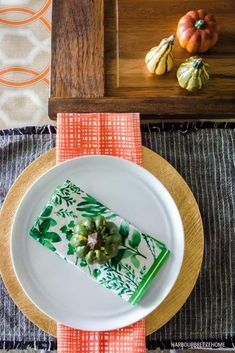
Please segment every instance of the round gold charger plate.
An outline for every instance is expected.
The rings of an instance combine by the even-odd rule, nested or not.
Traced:
[[[173,197],[178,208],[183,222],[185,237],[185,250],[183,262],[181,270],[177,280],[173,288],[165,300],[146,319],[146,335],[147,335],[157,330],[173,317],[182,306],[190,294],[196,282],[200,269],[202,261],[204,245],[203,227],[200,213],[195,199],[190,189],[186,183],[176,170],[164,159],[154,152],[147,148],[143,147],[143,151],[144,167],[159,179],[165,186]],[[2,278],[7,289],[15,303],[28,319],[43,330],[56,337],[56,322],[38,309],[25,294],[16,277],[11,260],[10,247],[10,241],[11,229],[15,213],[20,202],[24,195],[35,180],[55,165],[55,149],[53,149],[38,158],[24,170],[14,183],[9,192],[2,207],[0,215],[1,234],[0,239],[0,267]]]

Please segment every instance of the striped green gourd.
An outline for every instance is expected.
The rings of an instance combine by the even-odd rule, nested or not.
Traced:
[[[193,56],[183,62],[178,69],[177,74],[177,78],[180,86],[185,89],[191,92],[201,89],[207,82],[209,79],[208,66],[209,66],[202,58],[195,56]]]
[[[172,52],[174,45],[175,36],[173,35],[163,39],[158,46],[152,48],[147,54],[145,58],[145,62],[149,71],[149,72],[154,73],[157,75],[161,75],[166,73],[170,71],[172,69],[173,65],[173,59]]]

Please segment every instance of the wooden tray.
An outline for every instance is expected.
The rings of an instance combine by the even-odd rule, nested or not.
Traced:
[[[138,112],[142,114],[142,118],[149,119],[149,115],[156,118],[181,119],[205,119],[222,120],[235,119],[235,75],[234,71],[235,55],[235,0],[229,0],[159,0],[53,0],[52,27],[52,57],[51,80],[51,96],[49,102],[49,114],[52,119],[56,119],[56,112]],[[215,47],[203,55],[210,65],[212,73],[208,85],[201,91],[192,94],[179,87],[176,77],[176,71],[180,63],[191,55],[176,42],[174,54],[175,62],[173,70],[168,74],[158,77],[149,73],[146,68],[144,58],[149,49],[159,43],[161,39],[175,33],[179,19],[189,10],[203,8],[214,14],[220,27],[220,33],[219,40]]]
[[[194,286],[198,276],[202,261],[204,245],[203,228],[200,213],[195,199],[190,189],[183,179],[178,173],[166,160],[147,148],[143,147],[143,152],[144,166],[164,184],[174,199],[181,215],[184,227],[185,237],[185,251],[183,263],[179,276],[171,292],[158,308],[149,315],[146,319],[146,335],[147,335],[157,330],[174,316],[184,303],[190,294]],[[11,260],[10,247],[10,242],[11,228],[16,210],[22,198],[35,180],[55,165],[55,150],[53,149],[37,159],[29,166],[24,171],[17,179],[7,195],[0,214],[1,233],[0,242],[0,268],[2,277],[6,287],[12,298],[21,311],[35,324],[45,331],[56,337],[56,322],[44,314],[36,307],[32,303],[25,294],[16,277]]]

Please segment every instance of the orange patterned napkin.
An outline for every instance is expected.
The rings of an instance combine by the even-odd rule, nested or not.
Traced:
[[[98,154],[118,156],[131,161],[142,166],[142,149],[139,114],[111,114],[107,113],[79,114],[62,113],[64,114],[58,114],[57,125],[58,129],[57,136],[57,163],[83,155],[91,155]]]
[[[57,352],[60,353],[146,353],[145,338],[145,329],[144,320],[141,320],[136,323],[126,327],[116,330],[100,332],[84,331],[70,328],[61,324],[57,324]]]
[[[57,146],[56,155],[57,163],[76,157],[83,155],[99,154],[116,156],[124,158],[138,164],[142,165],[142,151],[140,127],[139,114],[112,114],[108,113],[78,114],[63,113],[58,115],[57,124]],[[145,340],[145,330],[144,319],[132,325],[117,330],[101,332],[82,331],[65,326],[59,323],[57,325],[58,353],[146,353]]]

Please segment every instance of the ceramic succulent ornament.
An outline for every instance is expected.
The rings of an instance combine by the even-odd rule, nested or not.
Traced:
[[[150,73],[155,73],[156,75],[160,75],[164,74],[168,72],[172,69],[173,65],[173,59],[172,52],[174,45],[175,36],[173,35],[172,35],[167,38],[163,39],[158,46],[152,48],[147,54],[145,58],[145,62]]]
[[[74,234],[70,241],[71,246],[76,249],[76,253],[77,257],[81,259],[85,259],[88,264],[103,264],[118,255],[119,246],[121,242],[121,236],[119,233],[118,227],[113,222],[107,221],[105,217],[101,216],[86,218],[82,220],[75,226],[74,230]]]
[[[185,89],[191,92],[201,89],[207,82],[209,80],[209,76],[208,69],[209,65],[201,58],[196,56],[193,56],[183,62],[179,67],[177,73],[177,78],[180,86]]]

